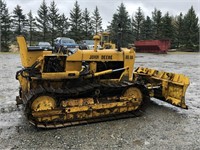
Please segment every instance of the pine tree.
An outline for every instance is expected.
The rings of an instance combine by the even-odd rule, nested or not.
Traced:
[[[58,23],[59,17],[58,8],[56,8],[56,4],[55,4],[54,0],[53,0],[50,5],[49,9],[49,13],[48,17],[49,21],[49,29],[51,36],[51,41],[53,45],[54,40],[57,36],[57,31],[56,31],[59,25]]]
[[[110,33],[110,40],[116,44],[117,42],[117,37],[118,35],[117,34],[119,30],[119,26],[118,28],[119,22],[118,15],[119,14],[115,13],[113,14],[113,18],[111,22],[110,21],[110,25],[107,26],[107,29]]]
[[[26,21],[25,14],[24,16],[23,11],[21,7],[21,6],[18,5],[14,8],[13,15],[14,13],[13,18],[13,25],[15,29],[15,33],[18,35],[23,34],[21,33],[25,31],[22,31],[25,29]]]
[[[140,7],[139,7],[137,12],[135,14],[134,19],[132,16],[132,21],[133,31],[135,34],[133,35],[137,36],[135,38],[136,40],[140,40],[141,38],[141,31],[142,25],[144,21],[144,15]]]
[[[83,22],[82,17],[82,13],[80,7],[80,6],[77,1],[76,1],[74,5],[73,11],[72,9],[70,12],[70,17],[69,22],[70,20],[70,28],[71,26],[70,33],[70,37],[72,38],[76,41],[80,41],[82,38],[82,26]]]
[[[32,11],[31,11],[27,14],[28,16],[28,24],[27,22],[29,33],[29,44],[31,45],[32,44],[33,36],[34,31],[36,27],[36,23],[35,19],[32,14]]]
[[[184,32],[184,26],[183,28],[184,24],[183,15],[181,12],[175,19],[174,26],[176,32],[175,33],[175,47],[178,48],[182,47],[184,44],[184,35],[185,37]]]
[[[94,33],[95,35],[102,30],[102,19],[99,12],[97,5],[96,7],[92,15],[93,15],[92,18],[92,24],[94,31]]]
[[[11,32],[10,30],[11,26],[11,18],[9,13],[8,10],[6,3],[1,0],[0,1],[0,52],[3,51],[9,51],[10,40]]]
[[[67,32],[69,27],[68,18],[67,19],[63,13],[62,15],[60,15],[58,19],[58,23],[57,30],[58,36],[63,37],[65,36]]]
[[[153,28],[153,34],[154,32],[153,38],[156,39],[161,39],[162,37],[162,14],[160,10],[157,10],[156,7],[152,13]]]
[[[45,41],[47,40],[48,32],[48,25],[49,27],[48,18],[48,8],[46,4],[45,0],[43,0],[42,4],[40,6],[38,12],[37,10],[38,16],[39,17],[36,17],[37,22],[37,26],[40,31],[42,31],[42,40]]]
[[[90,17],[90,13],[88,11],[86,7],[83,13],[83,31],[84,39],[91,39],[92,37],[92,25]]]
[[[141,29],[141,39],[144,40],[152,40],[153,38],[153,32],[152,25],[152,21],[148,15],[145,20],[143,22]]]
[[[162,21],[162,34],[161,35],[162,39],[171,40],[173,39],[174,35],[174,29],[172,23],[172,17],[168,15],[170,14],[168,12],[163,16]]]
[[[189,49],[198,50],[199,42],[199,31],[198,18],[192,6],[188,11],[186,15],[184,17],[184,27],[183,25],[184,31],[184,40],[183,40],[185,44],[185,48]]]
[[[133,39],[131,29],[131,20],[125,7],[123,3],[120,3],[122,4],[118,7],[117,11],[118,12],[113,15],[113,18],[110,25],[109,24],[108,28],[111,34],[111,40],[116,43],[117,43],[118,39],[118,35],[119,29],[122,30],[120,32],[122,33],[121,38],[122,43],[121,43],[123,47],[127,47],[129,43],[133,43]],[[120,28],[119,28],[119,24],[120,24]]]

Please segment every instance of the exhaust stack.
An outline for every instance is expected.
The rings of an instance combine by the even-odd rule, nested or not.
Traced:
[[[97,46],[100,40],[100,37],[97,35],[96,34],[93,38],[94,42],[94,52],[97,52]]]

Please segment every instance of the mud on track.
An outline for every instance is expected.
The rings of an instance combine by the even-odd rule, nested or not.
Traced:
[[[186,94],[186,102],[189,108],[188,110],[183,110],[157,100],[153,99],[144,113],[141,117],[124,119],[106,122],[97,123],[79,126],[70,127],[51,130],[38,130],[29,124],[23,114],[23,108],[17,108],[15,104],[15,96],[18,95],[18,82],[15,78],[15,72],[21,68],[21,64],[19,54],[0,53],[0,149],[80,149],[126,149],[124,150],[133,149],[164,149],[162,150],[174,149],[187,150],[189,149],[200,150],[200,97],[199,93],[200,89],[200,53],[170,53],[166,55],[148,54],[137,54],[135,67],[142,66],[156,69],[185,74],[189,77],[191,82]]]

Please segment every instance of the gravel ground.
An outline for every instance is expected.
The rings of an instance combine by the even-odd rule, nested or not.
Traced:
[[[144,149],[158,150],[156,149],[171,150],[175,149],[182,150],[200,150],[200,97],[199,93],[200,89],[200,53],[170,53],[166,55],[146,54],[137,54],[135,67],[142,66],[156,69],[185,74],[189,77],[191,82],[186,94],[186,102],[189,108],[188,110],[180,109],[163,102],[153,99],[144,113],[141,117],[131,118],[105,122],[56,129],[50,130],[38,130],[29,124],[23,114],[22,108],[17,108],[15,104],[15,96],[18,95],[18,81],[15,80],[15,72],[21,68],[19,54],[0,53],[0,134],[0,149],[78,149],[97,149],[125,149],[123,150],[133,149],[137,150]]]

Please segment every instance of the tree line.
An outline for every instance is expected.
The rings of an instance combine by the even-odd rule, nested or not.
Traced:
[[[89,12],[87,8],[81,10],[77,0],[75,3],[72,10],[70,10],[69,19],[64,13],[60,14],[55,2],[53,0],[48,7],[45,0],[41,3],[37,11],[37,16],[33,16],[32,11],[27,14],[24,14],[21,6],[17,5],[14,9],[12,13],[9,13],[6,3],[2,0],[0,0],[0,20],[1,24],[0,28],[1,38],[1,51],[9,51],[9,47],[17,35],[25,35],[30,45],[36,44],[39,41],[48,41],[52,43],[56,37],[68,37],[73,39],[78,42],[84,39],[92,39],[93,35],[103,31],[102,26],[102,19],[97,6],[95,8],[93,12]],[[199,51],[199,27],[198,18],[192,6],[185,15],[181,13],[175,17],[170,15],[168,12],[162,16],[162,11],[155,8],[152,13],[152,16],[145,16],[140,6],[131,18],[127,11],[125,6],[122,2],[118,7],[107,27],[106,31],[111,32],[111,40],[116,44],[118,40],[118,33],[121,32],[122,46],[128,47],[127,46],[137,40],[144,40],[163,39],[171,41],[172,48],[183,49],[189,49],[195,51]]]

